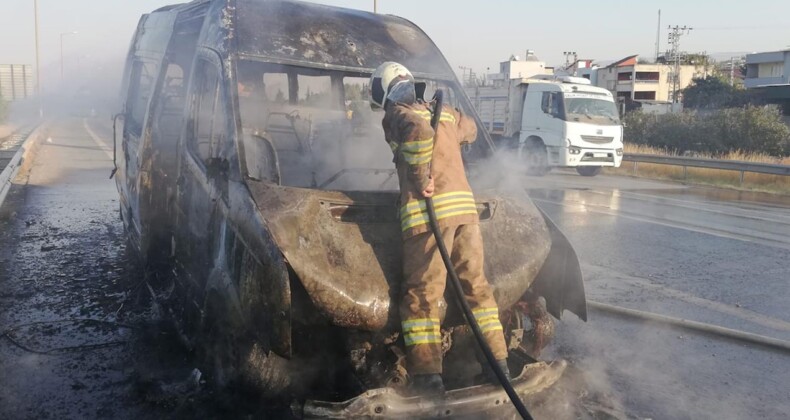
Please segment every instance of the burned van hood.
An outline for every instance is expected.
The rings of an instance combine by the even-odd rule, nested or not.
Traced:
[[[397,211],[398,194],[394,193],[348,192],[325,191],[286,187],[249,180],[248,185],[259,209],[275,241],[317,308],[336,325],[367,330],[380,330],[389,324],[397,326],[397,305],[402,275],[402,241]],[[486,272],[495,289],[495,294],[500,307],[509,307],[519,299],[532,283],[548,254],[551,240],[543,218],[531,202],[517,204],[501,198],[490,198],[478,193],[477,199],[485,245]]]

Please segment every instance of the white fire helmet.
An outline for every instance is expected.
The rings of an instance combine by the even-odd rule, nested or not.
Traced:
[[[414,82],[413,74],[404,66],[395,62],[384,62],[377,68],[371,76],[370,83],[370,88],[369,92],[370,96],[371,107],[376,107],[383,108],[390,92],[392,82],[399,77],[405,77]]]

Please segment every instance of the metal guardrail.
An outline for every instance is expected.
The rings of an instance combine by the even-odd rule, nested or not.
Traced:
[[[31,141],[34,137],[36,130],[41,125],[30,125],[16,131],[12,135],[0,140],[0,205],[1,207],[11,187],[12,182],[18,171],[24,159],[24,155],[29,152]]]
[[[743,184],[745,172],[760,173],[765,174],[785,176],[790,176],[790,165],[759,163],[743,161],[723,160],[687,157],[640,154],[634,154],[628,153],[623,155],[623,161],[633,162],[633,169],[635,176],[638,170],[638,163],[645,163],[678,166],[683,167],[684,180],[687,177],[687,167],[714,169],[734,171],[740,172],[740,183]]]

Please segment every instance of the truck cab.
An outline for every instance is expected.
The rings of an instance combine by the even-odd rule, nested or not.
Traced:
[[[522,84],[524,93],[524,101],[519,138],[519,155],[525,158],[530,172],[541,175],[547,172],[550,167],[575,167],[582,176],[593,176],[598,174],[602,167],[620,167],[623,153],[622,127],[612,94],[607,90],[589,85],[586,79],[566,77],[552,80],[532,80]]]

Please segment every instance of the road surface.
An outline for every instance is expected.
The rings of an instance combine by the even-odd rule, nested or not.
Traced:
[[[187,379],[196,365],[169,329],[152,321],[158,319],[142,290],[143,274],[126,251],[114,182],[109,180],[111,132],[105,121],[70,118],[56,121],[36,156],[26,185],[15,186],[0,214],[0,331],[9,331],[0,343],[0,418],[123,418],[276,416],[282,412],[261,410],[243,396],[213,393]],[[564,171],[540,178],[526,178],[523,183],[536,203],[554,219],[576,246],[586,276],[589,299],[704,322],[790,340],[790,286],[790,199],[618,177],[585,178]],[[590,311],[590,322],[584,323],[568,313],[558,325],[558,336],[544,356],[566,358],[573,363],[567,378],[533,407],[537,413],[559,418],[595,417],[638,418],[784,418],[790,411],[790,355]]]
[[[790,263],[790,197],[694,187],[619,177],[584,178],[570,173],[560,172],[544,178],[527,180],[531,198],[556,221],[572,242],[581,259],[589,299],[655,313],[709,323],[790,341]],[[564,317],[551,354],[573,360],[599,391],[603,390],[630,415],[640,418],[786,418],[790,410],[790,356],[751,346],[614,317],[593,310],[586,325],[571,314]]]

